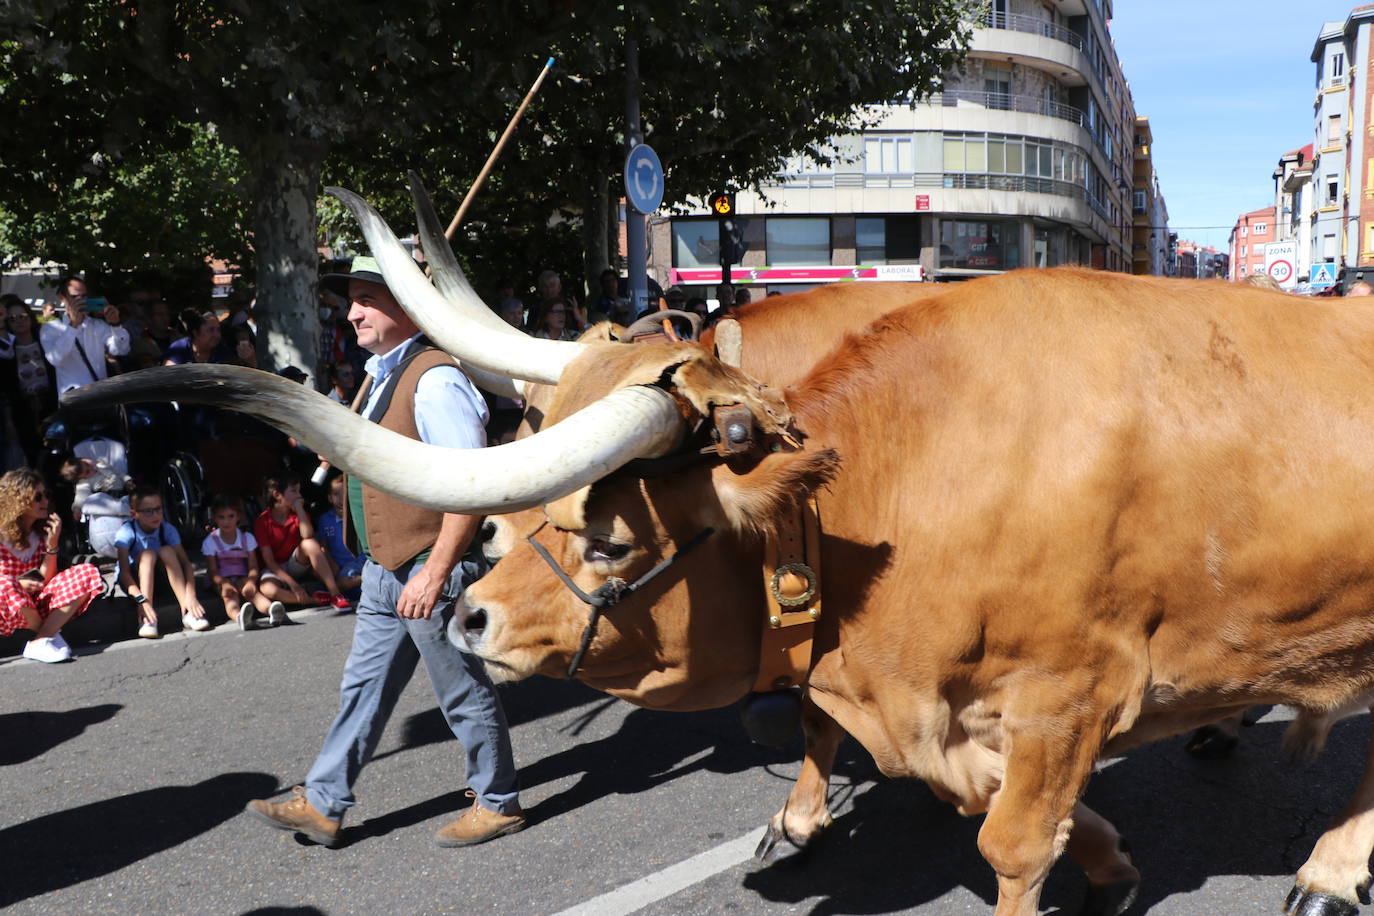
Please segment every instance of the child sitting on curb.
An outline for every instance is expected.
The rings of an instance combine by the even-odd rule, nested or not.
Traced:
[[[361,586],[364,558],[353,554],[346,544],[342,521],[346,491],[344,477],[338,474],[329,482],[328,497],[331,508],[322,513],[318,521],[317,531],[327,550],[341,590],[347,595],[357,593]]]
[[[139,606],[139,637],[151,639],[160,638],[154,601],[157,563],[161,562],[182,611],[183,627],[197,631],[209,630],[210,624],[195,594],[194,569],[181,543],[180,535],[172,525],[163,519],[163,500],[157,487],[140,486],[135,488],[130,498],[132,518],[121,527],[115,538],[121,585]]]
[[[288,622],[284,605],[265,596],[258,589],[259,569],[256,540],[252,534],[238,528],[241,515],[238,499],[221,494],[211,502],[211,517],[216,527],[204,540],[200,550],[206,562],[209,577],[224,603],[227,615],[244,631],[256,628],[254,608],[265,615],[272,627]]]
[[[351,603],[341,594],[327,555],[315,535],[313,523],[303,504],[299,477],[288,472],[266,478],[264,482],[264,502],[267,507],[254,522],[253,532],[258,543],[264,570],[261,577],[260,590],[271,599],[299,605],[330,605],[342,609],[351,609]],[[300,586],[298,577],[302,576],[311,570],[329,591],[308,593]]]

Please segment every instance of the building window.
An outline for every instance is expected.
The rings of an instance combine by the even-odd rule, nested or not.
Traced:
[[[856,259],[858,264],[868,266],[886,264],[916,264],[920,262],[919,217],[900,216],[896,217],[861,217],[856,219]]]
[[[1258,235],[1264,235],[1267,231],[1267,224],[1263,222],[1257,222],[1254,227],[1255,233]]]
[[[1246,265],[1242,264],[1239,268],[1239,275],[1245,278],[1247,270]]]
[[[1329,116],[1327,122],[1328,126],[1327,131],[1327,138],[1328,144],[1339,142],[1342,133],[1341,128],[1341,116],[1339,114]]]
[[[672,236],[672,255],[673,265],[678,268],[711,267],[719,267],[719,231],[717,219],[676,219],[671,222]]]
[[[1242,245],[1240,248],[1240,256],[1245,257],[1248,253],[1248,246]]]
[[[1343,76],[1345,60],[1343,53],[1334,53],[1331,58],[1331,75],[1333,78]]]
[[[1241,237],[1248,237],[1248,225],[1241,227]]]
[[[1336,258],[1336,238],[1335,234],[1326,234],[1323,238],[1322,255],[1324,260],[1330,262],[1334,262]]]
[[[1325,203],[1327,206],[1334,205],[1338,202],[1338,184],[1335,176],[1328,176],[1326,187],[1326,194]]]
[[[871,173],[898,174],[910,174],[914,171],[913,142],[910,137],[892,138],[866,137],[864,141],[865,155],[865,171]]]
[[[1020,266],[1020,224],[1014,221],[981,221],[941,220],[940,268],[963,268],[989,270],[1009,270]]]
[[[806,265],[830,265],[831,259],[830,220],[825,218],[769,217],[765,223],[767,263],[771,266]]]
[[[1144,214],[1146,211],[1146,193],[1142,190],[1137,190],[1133,192],[1133,213],[1138,214]]]

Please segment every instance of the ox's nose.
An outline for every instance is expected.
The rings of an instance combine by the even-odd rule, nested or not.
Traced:
[[[460,604],[455,610],[454,616],[450,619],[447,629],[447,637],[454,646],[466,652],[474,649],[481,643],[487,624],[487,613],[482,607],[471,607]]]

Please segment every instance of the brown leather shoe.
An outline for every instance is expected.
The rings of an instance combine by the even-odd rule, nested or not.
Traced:
[[[273,827],[299,832],[304,834],[316,843],[332,848],[338,845],[341,822],[325,817],[307,799],[304,787],[298,785],[293,788],[293,797],[283,802],[271,802],[264,800],[253,800],[246,805],[245,811]]]
[[[519,831],[526,825],[525,815],[518,807],[511,814],[503,814],[487,810],[477,801],[473,792],[469,790],[466,794],[474,799],[472,806],[459,818],[443,827],[435,833],[435,842],[442,847],[458,847],[478,844]]]

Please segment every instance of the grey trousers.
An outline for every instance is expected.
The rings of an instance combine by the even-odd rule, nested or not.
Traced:
[[[466,779],[484,808],[506,814],[518,806],[518,783],[506,720],[498,696],[478,658],[460,650],[446,639],[446,627],[462,589],[481,573],[471,560],[456,565],[429,620],[400,618],[394,611],[405,582],[421,567],[406,565],[391,573],[373,561],[366,562],[352,645],[342,676],[340,709],[306,778],[306,797],[325,816],[338,820],[356,802],[351,787],[372,755],[397,701],[419,662],[423,660],[444,718],[466,752]]]

